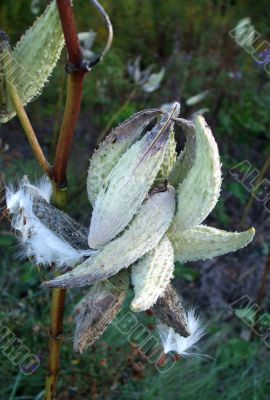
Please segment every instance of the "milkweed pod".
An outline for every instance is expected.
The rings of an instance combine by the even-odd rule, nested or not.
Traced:
[[[200,224],[205,219],[215,206],[220,194],[221,180],[221,167],[217,145],[210,129],[207,125],[205,119],[201,116],[195,117],[195,125],[196,145],[194,161],[192,166],[185,179],[179,185],[177,189],[177,211],[170,232],[172,233],[184,231]]]
[[[77,309],[78,315],[76,319],[76,328],[74,338],[74,350],[81,353],[95,342],[103,333],[113,320],[122,307],[126,297],[129,283],[129,275],[128,271],[121,271],[121,272],[109,280],[102,282],[98,282],[92,286],[89,292],[81,302]]]
[[[100,249],[84,262],[72,271],[68,273],[64,274],[42,284],[43,287],[80,287],[90,285],[99,280],[104,280],[114,275],[120,270],[128,267],[155,247],[159,242],[169,227],[174,214],[175,206],[175,191],[173,187],[169,186],[166,191],[153,194],[144,202],[139,211],[123,234]]]
[[[214,257],[222,255],[235,251],[248,245],[253,239],[255,232],[254,227],[242,233],[234,232],[228,232],[214,228],[202,225],[201,225],[190,230],[183,232],[179,232],[171,236],[172,245],[173,245],[175,253],[175,259],[183,263],[185,262],[210,259]]]
[[[165,236],[153,250],[132,266],[131,273],[132,284],[133,284],[135,295],[132,301],[131,306],[132,311],[137,312],[144,311],[150,309],[159,297],[163,295],[170,281],[173,277],[174,265],[174,258],[173,249],[169,239]]]
[[[11,85],[15,87],[24,106],[40,94],[40,93],[52,72],[59,58],[64,45],[64,41],[61,24],[55,0],[53,0],[47,7],[45,11],[25,33],[17,44],[8,60],[5,67],[5,80]],[[0,122],[8,122],[16,113],[10,100],[4,113],[2,111]]]
[[[89,199],[93,207],[97,197],[107,177],[114,166],[129,147],[138,140],[143,131],[152,120],[160,115],[160,110],[156,109],[149,109],[137,113],[132,117],[125,121],[111,132],[99,146],[92,156],[88,172],[87,183],[87,190]]]
[[[171,284],[169,284],[166,289],[165,293],[161,296],[159,298],[152,308],[157,318],[161,320],[165,324],[174,329],[174,331],[184,337],[190,336],[190,332],[187,319],[187,315],[181,299],[177,294],[175,290]]]
[[[156,177],[162,163],[166,146],[174,122],[170,119],[179,112],[179,103],[173,103],[169,112],[165,112],[158,124],[139,141],[126,151],[109,174],[104,185],[99,193],[97,197],[92,215],[88,240],[90,248],[97,249],[107,243],[120,233],[129,223],[137,212],[153,183]]]

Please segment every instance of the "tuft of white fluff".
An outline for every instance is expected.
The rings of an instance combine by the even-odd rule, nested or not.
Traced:
[[[183,337],[179,334],[174,331],[174,329],[160,322],[157,324],[157,328],[162,344],[164,348],[164,353],[175,352],[183,357],[190,357],[197,354],[193,350],[198,349],[195,345],[206,333],[205,327],[203,323],[197,314],[196,314],[194,309],[190,309],[187,313],[187,322],[190,333],[189,337]]]
[[[50,180],[46,178],[42,178],[36,186],[30,184],[25,177],[21,182],[17,191],[10,187],[6,187],[6,201],[8,210],[13,216],[11,224],[19,236],[22,248],[18,255],[23,258],[27,257],[32,258],[36,264],[46,266],[53,265],[58,269],[62,269],[66,266],[71,267],[82,261],[84,257],[88,257],[94,252],[88,249],[86,250],[78,250],[72,247],[72,245],[58,236],[44,225],[34,214],[32,209],[33,197],[37,193],[41,196],[49,203],[52,191]]]

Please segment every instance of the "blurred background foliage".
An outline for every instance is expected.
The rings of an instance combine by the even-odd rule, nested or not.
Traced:
[[[89,159],[104,129],[113,120],[114,127],[139,109],[157,106],[172,100],[180,100],[182,117],[189,118],[198,110],[207,109],[205,116],[214,133],[219,146],[223,164],[223,189],[221,198],[210,220],[212,225],[235,230],[239,225],[250,195],[229,173],[230,168],[247,159],[255,169],[260,170],[269,156],[270,118],[270,77],[228,34],[241,18],[250,17],[255,28],[264,40],[270,40],[269,1],[212,0],[101,0],[111,17],[115,35],[112,49],[104,61],[90,72],[85,81],[83,105],[69,168],[70,201],[69,212],[88,225],[90,210],[85,188],[85,176]],[[269,248],[270,222],[262,203],[254,202],[246,220],[242,225],[254,225],[257,230],[256,239],[252,245],[238,253],[203,263],[193,263],[175,268],[177,287],[189,302],[198,304],[208,324],[210,335],[202,347],[202,352],[210,355],[213,359],[203,357],[193,360],[182,360],[167,374],[161,374],[144,360],[135,345],[131,344],[111,327],[102,339],[81,357],[71,352],[73,322],[72,311],[77,298],[76,290],[69,293],[66,314],[66,338],[63,350],[63,365],[58,399],[184,399],[260,400],[269,398],[270,380],[269,350],[261,338],[252,336],[250,329],[230,310],[229,303],[246,294],[256,303]],[[0,319],[41,359],[41,367],[33,376],[25,377],[1,355],[0,384],[0,399],[41,399],[47,352],[47,332],[49,321],[49,293],[38,288],[45,271],[38,271],[29,263],[21,264],[13,257],[17,250],[16,241],[10,231],[8,221],[3,221],[0,236],[1,270],[1,287]],[[52,157],[65,100],[65,67],[66,56],[64,51],[61,59],[41,97],[27,107],[27,111],[46,153]],[[41,175],[16,118],[9,123],[0,127],[0,174],[5,181],[14,181],[25,173],[34,180]],[[34,19],[30,0],[2,0],[0,7],[0,28],[7,32],[13,46]],[[87,0],[73,0],[79,32],[94,30],[97,36],[92,50],[97,53],[102,49],[106,40],[106,31],[101,18]],[[143,70],[153,63],[155,72],[165,67],[165,74],[159,89],[147,94],[133,84],[127,70],[128,63],[139,56]],[[261,306],[266,313],[269,309],[269,283],[265,281],[266,295]],[[207,93],[200,102],[190,106],[188,99],[203,92]],[[176,130],[179,151],[183,146],[184,140],[181,133]],[[44,9],[46,1],[35,1],[40,12]],[[144,323],[150,325],[148,317],[141,317]]]

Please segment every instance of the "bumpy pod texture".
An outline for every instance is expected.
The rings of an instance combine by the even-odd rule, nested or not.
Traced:
[[[132,311],[137,312],[144,311],[152,307],[159,297],[163,295],[170,281],[173,277],[174,265],[174,258],[173,249],[169,239],[165,236],[155,248],[149,253],[144,256],[137,264],[133,265],[131,273],[132,284],[134,288],[135,296],[131,304]]]
[[[155,118],[160,115],[160,111],[157,109],[151,109],[149,110],[144,110],[135,114],[135,115],[124,122],[112,131],[99,146],[92,156],[88,172],[87,183],[87,189],[89,200],[94,207],[95,201],[109,174],[122,155],[124,154],[129,147],[136,142],[149,123]]]
[[[175,235],[171,236],[172,243],[174,248],[175,255],[175,259],[183,263],[185,262],[209,259],[235,251],[249,244],[253,239],[255,232],[254,227],[242,233],[234,232],[229,232],[202,225],[197,227]]]
[[[78,287],[90,285],[99,280],[103,280],[115,274],[120,270],[128,267],[157,245],[169,227],[175,211],[175,189],[169,186],[165,192],[156,193],[152,195],[145,201],[127,229],[121,236],[107,244],[79,266],[72,271],[42,284],[46,287]]]
[[[47,7],[43,14],[38,18],[31,28],[28,29],[17,44],[12,54],[7,61],[5,67],[5,81],[9,84],[15,87],[22,102],[25,105],[39,95],[52,72],[60,56],[64,43],[62,29],[58,12],[55,0],[53,0]],[[7,122],[16,114],[12,104],[8,99],[6,111],[2,112],[0,122]]]
[[[191,168],[183,182],[179,184],[177,191],[177,203],[178,209],[171,228],[172,232],[180,232],[191,228],[200,224],[205,219],[215,206],[220,193],[221,181],[221,166],[219,158],[219,154],[217,145],[210,129],[202,116],[197,116],[195,120],[196,147],[194,160]]]
[[[173,124],[171,117],[180,110],[178,103],[171,104],[171,111],[165,114],[157,125],[139,141],[138,141],[129,149],[125,153],[117,163],[108,176],[105,183],[97,197],[92,215],[89,234],[89,244],[90,248],[96,249],[107,243],[123,230],[129,223],[138,210],[150,189],[158,173],[163,159],[167,141]]]
[[[74,350],[81,353],[95,342],[103,333],[115,317],[121,308],[126,297],[129,284],[129,275],[128,271],[122,271],[108,281],[98,282],[92,286],[89,292],[80,303],[77,309],[78,315],[76,319],[76,327],[74,339]]]

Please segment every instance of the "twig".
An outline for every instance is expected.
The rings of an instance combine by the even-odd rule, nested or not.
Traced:
[[[270,166],[270,156],[268,156],[263,165],[258,177],[257,178],[255,182],[254,188],[250,195],[249,200],[244,210],[243,215],[243,216],[240,222],[240,226],[242,227],[244,226],[249,212],[253,204],[254,200],[253,191],[256,190],[256,189],[262,181],[266,173]]]
[[[260,285],[258,292],[257,300],[257,304],[259,307],[259,312],[256,313],[255,316],[253,324],[252,338],[254,339],[256,335],[255,327],[258,322],[261,315],[262,306],[266,293],[266,289],[270,273],[270,252],[269,252],[266,263],[264,269]]]
[[[39,164],[43,170],[46,175],[50,176],[51,167],[44,154],[37,139],[36,135],[26,113],[23,105],[21,100],[15,87],[9,83],[7,83],[10,96],[18,117],[31,147]]]
[[[133,100],[137,93],[137,88],[135,87],[129,94],[125,101],[124,102],[117,111],[113,115],[104,128],[98,137],[97,142],[97,144],[101,144],[100,143],[104,138],[109,130],[112,128],[113,124],[118,117],[127,106],[130,102],[132,100]]]

